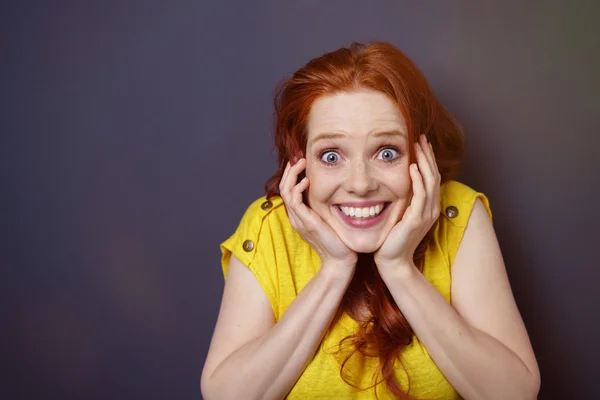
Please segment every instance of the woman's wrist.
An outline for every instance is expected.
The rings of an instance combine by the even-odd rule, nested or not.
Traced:
[[[340,261],[336,260],[334,261],[323,261],[318,272],[318,273],[328,280],[332,282],[337,282],[348,283],[353,277],[356,265],[356,262],[344,261]]]
[[[385,282],[389,281],[402,282],[412,279],[419,272],[417,268],[413,262],[397,262],[395,263],[377,263],[378,271],[380,275]]]

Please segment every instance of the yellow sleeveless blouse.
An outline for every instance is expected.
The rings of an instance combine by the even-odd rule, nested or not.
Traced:
[[[280,319],[297,295],[316,273],[320,266],[320,259],[311,247],[290,225],[282,199],[277,196],[268,201],[263,197],[258,199],[249,206],[234,234],[221,244],[223,273],[226,277],[230,257],[232,253],[253,273],[270,301],[276,322]],[[424,275],[447,301],[451,302],[451,265],[461,240],[476,198],[480,198],[492,217],[487,196],[457,181],[450,181],[443,184],[440,191],[440,203],[441,215],[434,229],[434,237],[425,254]],[[340,375],[341,363],[335,353],[342,339],[353,334],[358,324],[344,313],[330,328],[313,358],[288,394],[287,399],[374,399],[374,389],[359,390],[347,384]],[[416,399],[433,399],[448,400],[461,398],[442,374],[415,335],[412,343],[401,352],[403,366],[398,363],[396,375],[404,392]],[[373,375],[379,359],[366,359],[359,365],[354,356],[343,370],[351,372],[354,383],[362,389],[373,385]],[[393,399],[383,382],[375,388],[379,400]]]

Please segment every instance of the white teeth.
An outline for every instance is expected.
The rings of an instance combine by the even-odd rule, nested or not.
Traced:
[[[339,207],[342,212],[346,215],[356,218],[367,218],[372,217],[379,214],[383,210],[384,204],[382,203],[375,206],[362,208],[358,208],[343,206]]]

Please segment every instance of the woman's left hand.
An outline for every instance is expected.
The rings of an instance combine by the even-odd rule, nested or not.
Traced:
[[[411,164],[409,168],[412,183],[413,195],[411,201],[402,218],[389,233],[384,243],[374,254],[374,259],[380,273],[384,275],[402,268],[414,268],[413,257],[417,246],[439,217],[440,212],[439,205],[439,197],[441,177],[436,163],[432,145],[426,140],[425,135],[421,135],[419,142],[415,143],[415,147],[417,158],[417,164]]]

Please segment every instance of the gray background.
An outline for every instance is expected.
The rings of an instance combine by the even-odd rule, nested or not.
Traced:
[[[247,205],[262,193],[262,184],[274,171],[271,141],[272,94],[276,83],[312,58],[354,41],[387,40],[401,48],[421,67],[441,99],[465,126],[469,155],[462,181],[489,195],[514,292],[533,341],[542,372],[542,398],[584,399],[597,397],[596,364],[600,326],[598,283],[599,168],[600,62],[600,10],[597,2],[519,1],[486,2],[466,1],[245,1],[151,0],[57,1],[4,1],[0,6],[0,130],[2,313],[2,398],[114,398],[199,399],[199,377],[216,319],[223,283],[218,244],[234,231]]]

